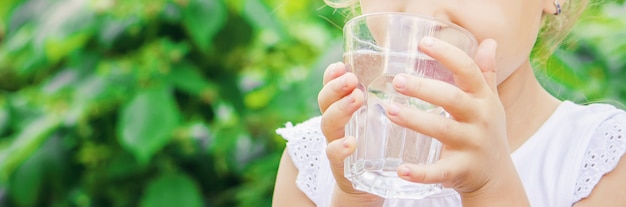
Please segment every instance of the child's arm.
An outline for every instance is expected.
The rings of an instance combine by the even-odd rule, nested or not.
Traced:
[[[616,167],[609,173],[603,176],[599,183],[595,187],[591,193],[587,198],[583,199],[574,205],[574,207],[584,207],[588,206],[592,207],[599,206],[604,206],[608,207],[613,206],[626,206],[626,159],[622,158]]]
[[[291,207],[295,206],[308,207],[313,207],[316,205],[297,187],[295,182],[298,174],[298,170],[295,166],[289,154],[285,148],[282,156],[279,167],[278,171],[273,195],[272,207]]]

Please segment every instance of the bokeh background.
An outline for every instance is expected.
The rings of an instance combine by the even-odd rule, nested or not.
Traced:
[[[321,73],[327,65],[341,59],[341,28],[345,21],[345,12],[326,7],[321,0],[0,0],[0,207],[60,206],[137,206],[158,207],[185,206],[270,206],[277,167],[285,142],[273,131],[290,121],[296,123],[318,114],[316,95],[321,86]],[[622,1],[606,0],[589,9],[568,40],[544,66],[538,66],[538,76],[553,94],[579,103],[608,102],[622,107],[626,100],[626,9]]]

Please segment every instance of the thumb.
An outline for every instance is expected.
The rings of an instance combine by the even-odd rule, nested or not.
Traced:
[[[497,93],[496,58],[497,42],[492,39],[484,39],[480,44],[478,48],[475,56],[475,60],[481,71],[485,80],[494,93]]]

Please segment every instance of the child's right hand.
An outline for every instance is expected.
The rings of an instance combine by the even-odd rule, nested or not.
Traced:
[[[350,181],[347,180],[344,175],[344,159],[355,151],[356,141],[354,137],[344,137],[344,128],[354,112],[364,103],[364,93],[360,90],[356,89],[358,84],[357,78],[354,74],[346,72],[344,63],[336,63],[329,66],[324,73],[323,82],[323,87],[318,95],[318,103],[322,114],[321,129],[327,140],[327,154],[333,174],[337,183],[333,193],[333,206],[381,206],[384,200],[380,197],[360,191],[354,189]]]

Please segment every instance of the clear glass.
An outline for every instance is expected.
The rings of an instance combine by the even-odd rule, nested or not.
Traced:
[[[345,160],[345,175],[353,184],[356,189],[388,198],[419,199],[440,192],[442,188],[440,184],[422,184],[405,181],[397,176],[397,167],[404,163],[427,165],[435,162],[440,158],[441,145],[437,140],[397,125],[392,122],[386,117],[385,106],[392,102],[417,108],[449,118],[448,113],[441,108],[415,98],[405,96],[396,92],[391,83],[396,74],[405,73],[422,77],[435,79],[454,84],[452,73],[442,65],[418,49],[419,42],[425,36],[432,36],[452,44],[466,52],[472,58],[477,46],[477,41],[471,33],[460,27],[451,23],[427,17],[403,13],[376,13],[357,17],[349,21],[344,28],[344,60],[348,71],[353,73],[358,77],[359,83],[358,89],[363,90],[366,95],[365,103],[353,115],[346,127],[345,136],[354,136],[357,140],[357,150]]]

